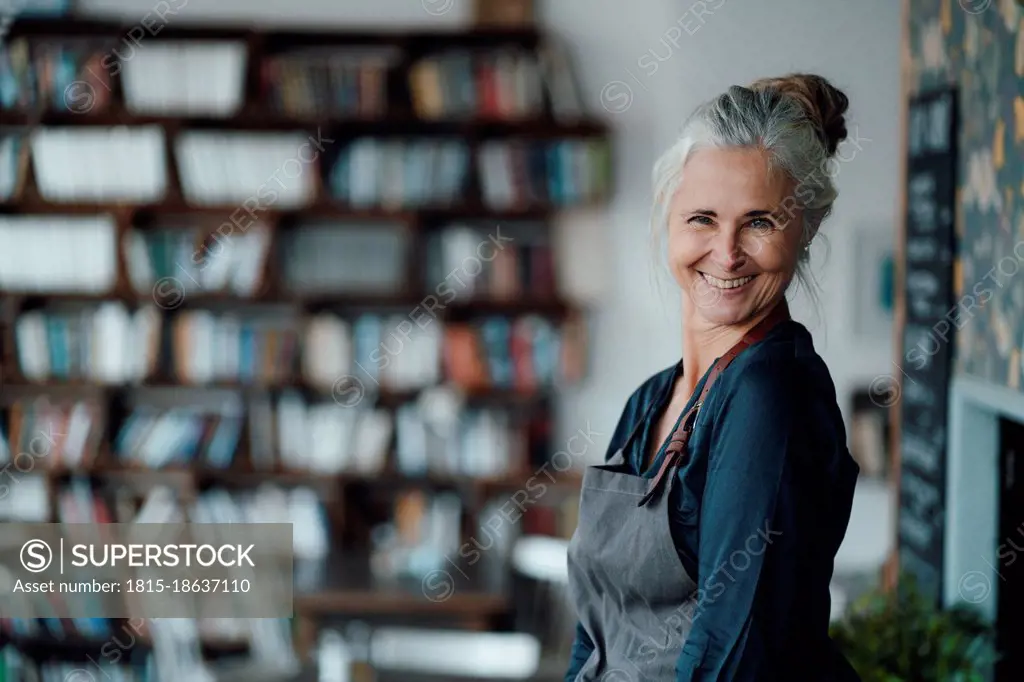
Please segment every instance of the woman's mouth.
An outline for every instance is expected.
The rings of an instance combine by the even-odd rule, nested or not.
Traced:
[[[706,273],[700,272],[700,274],[706,283],[717,289],[726,290],[733,290],[744,286],[754,280],[757,275],[753,275],[729,279],[722,279],[711,276]]]

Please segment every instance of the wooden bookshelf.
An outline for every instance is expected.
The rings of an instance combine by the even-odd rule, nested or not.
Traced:
[[[448,45],[488,47],[496,43],[511,43],[530,48],[536,46],[543,36],[543,31],[535,26],[510,28],[486,27],[411,29],[347,30],[342,28],[325,30],[315,27],[282,29],[243,27],[228,21],[217,22],[208,20],[201,24],[165,20],[158,23],[159,31],[155,36],[147,31],[144,40],[221,39],[242,39],[265,44],[283,45],[342,45],[357,44]],[[79,37],[97,37],[117,40],[143,28],[139,23],[127,23],[83,16],[72,15],[64,17],[17,18],[7,33],[9,37],[36,36],[60,38]]]
[[[405,222],[415,227],[417,223],[467,219],[497,222],[506,221],[549,220],[561,210],[551,205],[527,207],[520,210],[493,210],[478,204],[465,204],[424,208],[414,210],[356,209],[323,201],[299,208],[277,209],[272,208],[260,213],[273,225],[285,217],[302,216],[357,221],[374,221]],[[138,215],[193,215],[226,218],[240,209],[238,205],[222,206],[194,205],[181,200],[167,200],[156,204],[76,203],[64,203],[50,202],[29,196],[16,201],[0,202],[0,214],[81,215],[110,214],[129,220]],[[582,204],[571,208],[592,208]]]
[[[0,399],[34,395],[93,396],[107,408],[127,393],[143,390],[224,390],[242,393],[290,390],[329,396],[332,391],[310,385],[296,374],[272,385],[226,382],[196,386],[162,376],[137,384],[115,386],[84,382],[27,382],[18,367],[13,326],[23,307],[52,302],[92,304],[116,300],[131,306],[153,303],[153,297],[131,290],[120,238],[139,221],[167,216],[228,220],[240,205],[200,205],[186,200],[174,152],[177,136],[188,131],[270,132],[317,131],[341,141],[362,137],[399,138],[455,137],[469,145],[467,181],[462,198],[448,204],[397,208],[351,208],[332,198],[323,156],[315,161],[315,197],[302,207],[270,207],[259,215],[271,230],[271,253],[293,221],[310,218],[403,224],[410,235],[410,254],[423,253],[425,234],[454,221],[547,223],[563,210],[600,207],[608,197],[566,205],[538,201],[510,209],[494,209],[485,203],[479,181],[478,148],[489,141],[607,140],[611,132],[603,121],[584,116],[557,121],[547,100],[544,115],[507,119],[480,117],[456,120],[426,120],[415,116],[408,80],[414,61],[443,49],[488,50],[509,46],[533,52],[546,38],[538,28],[386,31],[265,30],[226,25],[191,25],[164,21],[158,34],[145,33],[142,41],[243,40],[247,49],[241,110],[227,117],[136,114],[127,105],[119,71],[111,74],[110,104],[97,112],[77,113],[44,108],[0,110],[0,129],[25,134],[39,129],[158,126],[164,130],[167,185],[164,198],[154,202],[56,202],[43,199],[30,162],[18,194],[0,205],[0,215],[112,216],[116,225],[117,283],[110,291],[0,291]],[[528,468],[503,477],[439,476],[405,476],[393,469],[393,452],[384,471],[376,474],[325,474],[276,468],[265,472],[252,467],[248,453],[240,448],[230,468],[216,469],[200,465],[149,469],[117,462],[108,432],[94,461],[84,467],[41,467],[52,495],[61,480],[73,476],[109,484],[139,477],[185,491],[186,498],[211,485],[251,488],[265,482],[331,491],[334,505],[352,488],[453,489],[465,497],[466,528],[476,528],[487,496],[509,495],[522,488],[534,472]],[[397,46],[403,58],[387,79],[388,114],[373,119],[330,115],[286,116],[269,109],[262,96],[261,66],[267,57],[292,49],[312,46]],[[419,590],[377,586],[367,579],[368,563],[357,557],[360,566],[331,564],[332,581],[295,596],[297,650],[303,655],[312,645],[318,619],[345,615],[412,616],[452,616],[469,627],[484,627],[509,612],[508,594],[500,588],[460,585],[451,599],[432,601]],[[232,309],[268,304],[287,306],[303,314],[339,309],[413,308],[428,292],[412,284],[401,293],[378,295],[343,293],[299,295],[287,293],[280,274],[268,262],[259,293],[246,297],[211,290],[189,295],[163,314],[165,319],[180,309],[213,307]],[[11,26],[6,40],[90,40],[101,51],[121,47],[128,36],[137,36],[141,26],[78,17],[62,19],[17,19]],[[558,319],[577,318],[586,312],[558,295],[502,298],[475,298],[446,305],[441,321],[491,316],[537,315]],[[528,392],[503,389],[481,389],[466,392],[468,402],[551,412],[551,389]],[[382,392],[372,397],[373,403],[391,410],[417,399],[419,391]],[[570,492],[579,487],[579,478],[565,471],[554,486]],[[330,519],[347,522],[341,510],[329,507]],[[414,265],[407,282],[422,282]]]

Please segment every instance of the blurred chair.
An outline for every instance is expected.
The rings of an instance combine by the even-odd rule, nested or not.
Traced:
[[[543,643],[542,659],[544,667],[563,668],[567,663],[574,635],[576,617],[568,597],[567,541],[547,536],[524,536],[517,541],[512,551],[511,561],[514,575],[512,585],[516,616],[515,626],[518,631],[530,633]]]
[[[498,680],[561,679],[574,635],[575,616],[568,599],[567,541],[545,536],[525,536],[517,541],[511,552],[512,578],[512,596],[516,616],[515,633],[488,633],[391,627],[375,628],[370,640],[370,662],[381,673],[396,672],[450,679]]]

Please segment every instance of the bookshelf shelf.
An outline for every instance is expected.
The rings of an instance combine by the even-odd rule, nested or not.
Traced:
[[[268,112],[253,111],[228,117],[178,116],[136,114],[125,110],[111,109],[96,113],[81,114],[61,111],[31,112],[0,110],[0,127],[28,127],[133,126],[156,125],[175,130],[282,131],[321,128],[328,137],[335,134],[343,137],[408,135],[416,137],[438,135],[475,138],[494,137],[551,137],[564,138],[602,136],[608,133],[607,125],[600,121],[586,118],[570,122],[561,122],[555,119],[529,118],[518,120],[431,120],[408,116],[388,116],[378,119],[325,116],[295,118]]]
[[[241,28],[228,22],[217,23],[207,19],[203,24],[189,23],[185,18],[173,17],[173,21],[155,22],[159,29],[158,35],[146,34],[146,39],[197,40],[221,39],[260,40],[271,47],[286,47],[296,44],[419,44],[442,43],[448,45],[488,46],[497,43],[514,43],[529,47],[536,45],[543,32],[537,27],[510,28],[484,27],[444,29],[372,30],[323,30],[317,27],[296,27],[285,30]],[[9,30],[10,37],[33,36],[62,38],[89,36],[119,39],[135,29],[137,34],[142,25],[78,16],[17,18]]]
[[[321,201],[306,206],[284,209],[267,209],[259,214],[271,224],[288,217],[307,217],[328,218],[344,221],[376,221],[415,224],[417,220],[434,222],[451,220],[516,221],[545,221],[564,211],[598,208],[601,204],[581,203],[562,206],[543,204],[513,209],[497,209],[470,203],[399,210],[381,208],[357,209]],[[0,214],[82,215],[105,214],[123,215],[129,218],[142,214],[165,215],[190,215],[227,218],[234,214],[239,218],[246,215],[240,205],[197,205],[178,200],[168,200],[157,203],[138,204],[128,203],[64,203],[33,199],[0,202]]]
[[[205,292],[198,294],[185,296],[176,307],[183,308],[228,304],[233,305],[282,305],[295,306],[309,312],[342,308],[406,308],[411,310],[421,303],[430,292],[386,295],[360,294],[281,294],[274,292],[248,297],[218,292]],[[494,315],[536,314],[564,316],[577,311],[577,305],[557,297],[523,298],[512,299],[491,299],[481,298],[455,301],[435,308],[432,313],[440,319],[456,317]],[[135,304],[152,303],[154,297],[133,292],[117,291],[101,293],[27,291],[0,291],[0,298],[37,302],[58,301],[93,303],[113,301]]]
[[[298,379],[286,382],[263,384],[259,383],[229,382],[194,383],[169,381],[116,384],[103,384],[87,381],[40,381],[10,380],[0,381],[0,389],[9,389],[23,392],[36,391],[64,391],[85,390],[110,394],[132,391],[162,391],[199,390],[260,392],[278,392],[288,390],[296,390],[310,395],[331,396],[332,387],[315,385]],[[459,391],[468,402],[481,403],[530,404],[546,400],[550,394],[550,388],[542,387],[535,390],[522,390],[484,387],[476,388],[464,388],[452,387]],[[425,389],[397,391],[379,389],[375,392],[368,389],[366,398],[380,406],[394,407],[416,400]]]
[[[451,474],[406,475],[392,471],[385,471],[370,473],[343,473],[333,474],[309,471],[285,470],[262,471],[181,466],[173,466],[160,469],[118,464],[98,464],[79,468],[53,467],[42,469],[51,478],[78,476],[102,478],[160,475],[173,476],[183,481],[200,484],[229,482],[243,485],[270,482],[286,485],[325,484],[340,486],[416,486],[462,488],[480,491],[513,491],[524,486],[535,472],[525,472],[498,477],[483,477]],[[574,472],[553,473],[543,477],[545,485],[565,490],[577,489],[582,480],[579,474]]]

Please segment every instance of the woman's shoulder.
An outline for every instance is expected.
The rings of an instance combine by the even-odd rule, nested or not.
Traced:
[[[724,433],[739,425],[744,432],[765,428],[788,431],[794,436],[791,440],[802,462],[815,461],[821,463],[828,475],[850,487],[852,460],[846,446],[845,424],[838,403],[834,383],[825,362],[814,349],[810,334],[802,324],[788,320],[767,337],[736,357],[719,379],[708,400],[709,413],[705,418]]]
[[[720,395],[724,398],[737,393],[751,395],[756,398],[789,401],[808,399],[818,402],[825,400],[835,401],[835,387],[828,368],[814,347],[812,338],[808,330],[798,322],[790,320],[779,325],[764,339],[737,356],[718,380],[722,383]]]

